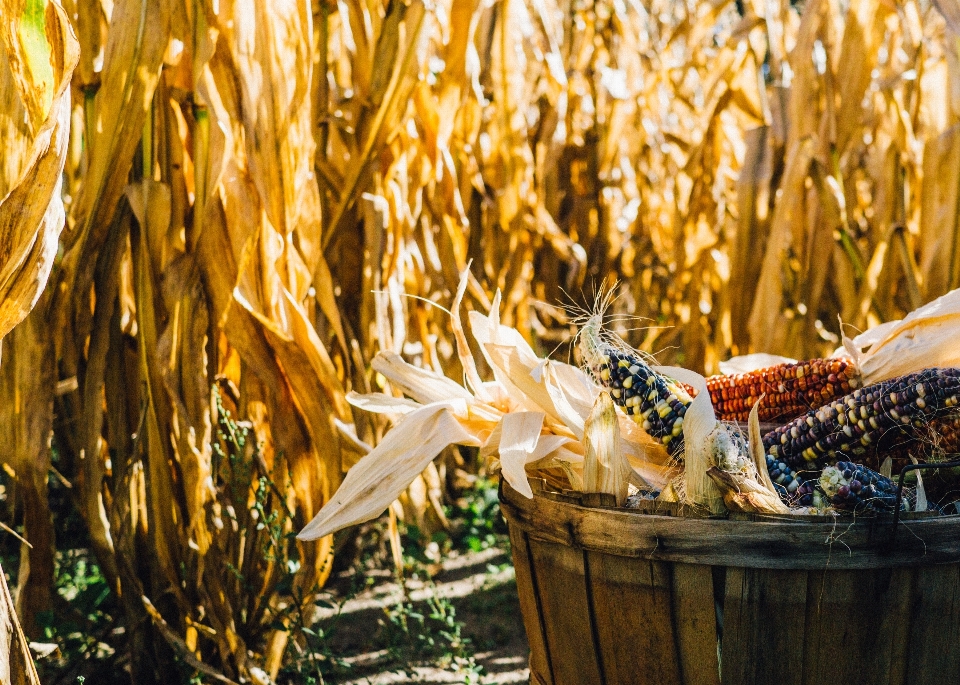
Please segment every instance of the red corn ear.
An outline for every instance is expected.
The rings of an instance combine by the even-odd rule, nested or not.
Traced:
[[[777,365],[750,372],[726,376],[720,375],[707,378],[707,386],[718,420],[747,422],[751,410],[761,395],[767,395],[759,410],[759,418],[762,423],[794,418],[810,410],[824,405],[849,393],[860,385],[855,365],[845,359],[815,359],[794,363]]]

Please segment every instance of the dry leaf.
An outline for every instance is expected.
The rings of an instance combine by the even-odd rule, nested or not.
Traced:
[[[407,415],[403,421],[390,431],[390,439],[383,442],[351,468],[340,487],[314,518],[298,534],[299,540],[314,540],[328,535],[342,528],[369,520],[382,514],[387,508],[445,447],[454,444],[479,446],[479,440],[464,430],[453,414],[455,410],[449,403],[438,402],[424,407]]]
[[[501,424],[501,436],[498,447],[501,467],[503,475],[513,488],[525,497],[532,499],[533,494],[526,475],[525,466],[528,461],[534,459],[534,452],[537,447],[545,416],[543,412],[512,412],[504,415]]]
[[[51,49],[54,68],[54,85],[50,110],[35,137],[29,144],[29,160],[15,184],[0,202],[0,340],[27,315],[39,298],[52,268],[64,219],[61,183],[70,132],[71,97],[70,80],[79,58],[79,46],[64,10],[55,2],[49,2],[46,11],[46,33]],[[18,3],[6,1],[2,11],[5,16],[14,17],[13,26],[19,23]],[[5,140],[4,145],[15,145],[14,140]]]
[[[772,494],[777,496],[777,492],[768,470],[766,456],[759,424],[759,408],[765,396],[764,392],[757,400],[751,409],[748,419],[748,444],[752,461],[760,483]]]
[[[750,513],[773,514],[787,514],[791,511],[777,496],[749,477],[738,474],[730,473],[712,465],[707,471],[708,476],[721,492],[724,504],[729,510]]]
[[[787,357],[762,353],[751,354],[734,357],[726,361],[722,361],[718,364],[720,372],[725,375],[733,375],[747,373],[765,368],[782,364],[791,364],[796,362],[797,360]]]
[[[713,455],[716,430],[721,424],[717,421],[705,380],[702,376],[688,370],[676,367],[655,367],[654,370],[695,388],[698,392],[684,414],[683,430],[684,440],[684,468],[683,475],[685,500],[692,504],[705,507],[712,513],[723,513],[723,500],[720,492],[714,482],[707,473],[711,467],[716,466]]]
[[[585,450],[583,469],[583,492],[612,494],[615,498],[618,506],[622,506],[627,496],[629,474],[632,470],[623,453],[619,425],[616,408],[608,393],[602,391],[598,396],[592,412],[586,420],[583,439]]]
[[[934,367],[960,367],[960,346],[955,342],[960,336],[960,289],[956,289],[912,312],[901,321],[882,324],[875,330],[870,330],[853,339],[851,344],[855,350],[861,350],[866,344],[871,346],[857,358],[863,383],[867,385]]]

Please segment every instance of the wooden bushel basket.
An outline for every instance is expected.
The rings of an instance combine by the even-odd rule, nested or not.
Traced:
[[[843,520],[808,517],[798,520],[770,517],[730,519],[687,518],[651,513],[603,507],[605,496],[549,493],[541,481],[534,481],[532,501],[501,483],[500,505],[508,523],[523,618],[530,645],[531,683],[546,685],[716,685],[948,685],[960,683],[960,516],[906,516],[895,532],[890,518]]]

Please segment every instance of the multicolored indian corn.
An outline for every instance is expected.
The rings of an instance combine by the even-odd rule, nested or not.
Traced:
[[[787,503],[791,503],[799,497],[799,488],[803,484],[805,475],[809,478],[812,474],[804,474],[791,468],[784,462],[767,453],[766,462],[768,473],[780,497]]]
[[[707,386],[718,420],[747,422],[751,410],[761,395],[765,395],[759,410],[759,419],[763,422],[790,419],[847,394],[860,386],[855,364],[843,359],[815,359],[794,363],[777,365],[750,372],[726,376],[720,375],[707,378]]]
[[[656,372],[640,357],[608,345],[601,345],[592,356],[591,370],[599,382],[608,389],[615,403],[621,406],[650,435],[662,441],[672,456],[681,453],[683,442],[683,417],[692,399],[682,384]]]
[[[855,458],[859,461],[882,453],[889,448],[913,439],[935,418],[952,413],[960,400],[960,369],[937,368],[926,370],[859,389],[764,435],[763,440],[766,453],[794,470],[805,470],[821,468],[839,457]]]
[[[897,486],[894,481],[860,464],[846,461],[838,461],[835,465],[824,468],[818,482],[819,487],[834,508],[859,513],[889,513],[894,511],[896,507]],[[900,504],[901,510],[909,511],[915,507],[917,501],[915,488],[904,488],[904,494]],[[936,507],[928,505],[931,509]]]
[[[905,463],[914,458],[921,462],[935,462],[952,461],[960,459],[960,405],[954,410],[945,415],[933,417],[925,426],[917,429],[917,439],[906,446],[906,456]],[[895,467],[897,462],[897,455],[893,455]]]

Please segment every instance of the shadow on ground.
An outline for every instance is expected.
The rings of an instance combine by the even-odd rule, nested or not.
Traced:
[[[431,580],[406,579],[406,594],[390,571],[371,571],[366,576],[366,588],[343,603],[339,608],[326,610],[326,619],[337,622],[327,645],[332,654],[347,666],[325,681],[344,685],[422,683],[466,683],[503,684],[528,682],[528,649],[521,618],[512,564],[506,551],[494,548],[478,552],[468,552],[447,558]],[[354,578],[345,575],[334,582],[333,589],[346,595]],[[454,611],[453,619],[445,623],[428,617],[437,614],[437,606],[442,612]],[[409,627],[409,634],[401,630],[404,620]],[[418,622],[418,616],[427,617],[425,626]]]

